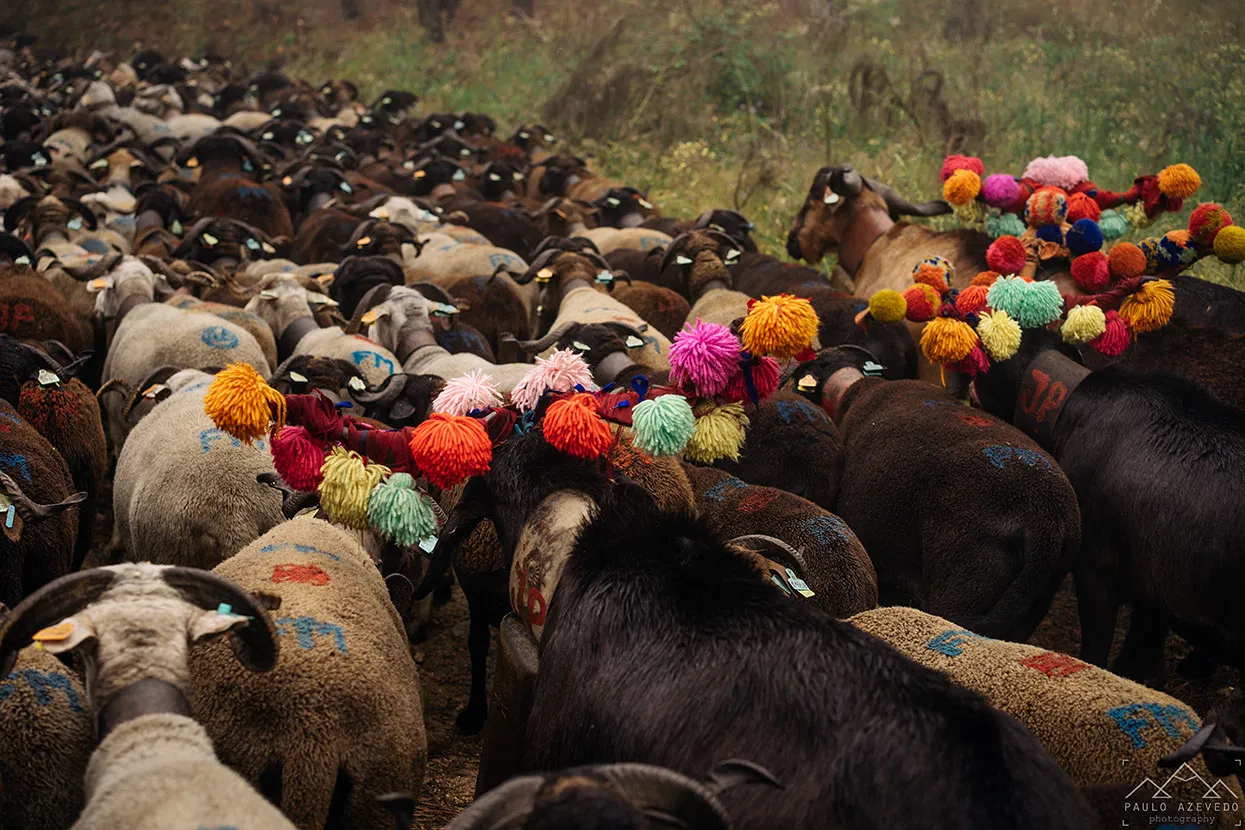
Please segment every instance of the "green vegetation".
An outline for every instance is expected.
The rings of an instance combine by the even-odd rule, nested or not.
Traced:
[[[503,2],[464,4],[446,45],[432,46],[423,36],[412,5],[383,0],[360,0],[366,15],[362,24],[341,23],[335,0],[280,4],[271,21],[251,25],[248,2],[185,0],[174,9],[147,14],[146,43],[173,48],[232,52],[253,65],[266,60],[315,81],[330,77],[352,77],[369,95],[391,85],[417,91],[425,111],[473,109],[488,112],[505,124],[538,120],[554,128],[606,174],[646,188],[668,213],[691,216],[708,205],[739,206],[757,223],[760,241],[776,254],[818,166],[846,161],[918,200],[937,195],[940,158],[950,150],[982,155],[988,172],[1019,172],[1035,154],[1077,154],[1087,161],[1093,179],[1105,188],[1124,189],[1134,176],[1180,160],[1196,166],[1205,182],[1197,198],[1220,201],[1245,221],[1245,7],[1236,0],[1120,0],[1095,4],[1006,0],[798,0],[740,4],[725,0],[624,0],[599,4],[537,5],[539,21],[513,20]],[[46,2],[32,16],[32,29],[82,45],[119,48],[150,5],[109,1],[71,15],[72,2]],[[1211,258],[1195,268],[1200,275],[1245,287],[1245,269],[1231,270]],[[1184,225],[1185,215],[1164,217],[1147,235]],[[109,21],[89,20],[101,6]]]

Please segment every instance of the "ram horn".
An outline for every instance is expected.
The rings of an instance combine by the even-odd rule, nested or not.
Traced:
[[[396,373],[389,376],[377,386],[371,386],[359,391],[350,390],[350,395],[353,400],[367,407],[376,406],[388,406],[404,393],[409,377],[406,373]]]
[[[928,217],[952,213],[952,208],[947,202],[940,200],[933,200],[918,204],[914,204],[900,196],[893,188],[881,182],[865,178],[864,182],[872,190],[883,198],[892,217],[897,218],[901,216],[917,216]]]
[[[444,830],[499,830],[515,826],[533,811],[535,796],[545,781],[541,776],[522,776],[511,780],[495,788],[474,801],[467,809],[445,826]]]
[[[169,567],[163,570],[163,580],[179,592],[186,601],[206,610],[218,610],[222,604],[230,606],[232,613],[251,618],[247,625],[229,636],[235,655],[243,666],[254,672],[266,672],[276,665],[279,648],[275,626],[267,611],[254,596],[234,583],[210,572],[191,568]]]
[[[11,233],[16,230],[25,218],[44,197],[38,194],[24,197],[15,202],[4,212],[4,230]]]
[[[113,583],[116,577],[112,571],[104,569],[91,569],[63,576],[43,586],[24,599],[13,609],[0,627],[0,677],[7,676],[15,664],[19,651],[30,643],[33,635],[43,629],[57,624],[87,607],[101,596]]]
[[[579,324],[571,320],[552,329],[542,337],[536,340],[518,342],[520,349],[530,354],[538,354],[553,345],[564,336],[575,326]]]

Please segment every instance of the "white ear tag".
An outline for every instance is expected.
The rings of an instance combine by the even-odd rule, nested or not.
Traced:
[[[419,546],[425,553],[430,554],[435,550],[437,543],[437,537],[433,536],[420,541]]]
[[[619,199],[612,197],[606,199],[607,204],[612,207],[618,207],[621,203]]]
[[[345,193],[350,194],[353,192],[352,186],[346,182],[342,181],[339,185],[340,190]]]
[[[543,136],[544,141],[548,143],[552,143],[556,140],[554,135],[547,133]]]
[[[99,159],[90,165],[90,169],[94,170],[99,169],[108,168],[108,161],[105,159]]]
[[[802,377],[797,383],[797,387],[800,391],[807,392],[812,391],[816,386],[816,379],[813,375],[809,374]]]
[[[830,205],[838,203],[841,197],[836,193],[828,188],[823,198],[824,204]]]
[[[495,182],[499,181],[503,178],[499,174],[493,173],[488,173],[488,179]]]
[[[518,132],[518,137],[523,140],[530,138],[530,133],[524,131]]]
[[[259,292],[259,296],[264,299],[272,300],[278,298],[278,293],[270,289],[266,289]]]
[[[307,383],[308,379],[300,373],[291,371],[289,375],[290,379],[295,382],[302,383]]]
[[[580,341],[573,341],[572,346],[576,349],[582,351],[590,351],[590,346]]]
[[[467,177],[462,169],[457,169],[452,177],[454,181],[462,181]]]
[[[454,122],[454,131],[458,131],[462,130],[465,126],[464,122],[460,120]]]
[[[641,198],[642,199],[638,199],[638,203],[643,209],[647,210],[651,210],[654,206],[646,200]]]
[[[216,245],[220,241],[216,237],[212,235],[207,233],[203,233],[201,237],[205,244],[210,247]]]
[[[516,172],[511,175],[514,181],[518,182],[523,180],[523,174],[519,172]]]
[[[183,227],[180,221],[175,219],[172,223],[170,227],[171,232],[176,235],[180,235],[183,231]]]
[[[348,387],[356,391],[362,391],[367,388],[365,382],[357,376],[352,376],[347,383]]]
[[[38,373],[37,378],[39,385],[43,387],[56,386],[60,384],[60,379],[58,375],[42,368]]]
[[[550,281],[555,273],[551,269],[546,267],[537,272],[535,279],[540,283],[545,283]]]
[[[689,265],[693,263],[693,259],[682,255],[676,256],[676,263],[680,265]]]
[[[629,348],[639,348],[645,345],[645,342],[640,338],[634,335],[631,335],[626,338],[625,345]]]
[[[741,252],[737,250],[732,250],[727,253],[726,257],[726,261],[730,262],[738,258],[741,254]]]
[[[273,132],[269,131],[265,131],[261,136],[261,140],[273,140],[274,136]]]
[[[597,273],[595,281],[599,284],[608,284],[613,282],[614,276],[611,272],[604,270]]]
[[[83,225],[83,220],[79,217],[75,217],[67,223],[67,227],[71,230],[75,230],[76,231],[81,229]]]
[[[408,160],[402,163],[403,168],[409,170],[413,170],[415,166],[415,162],[412,160]]]
[[[276,250],[274,246],[266,242],[261,244],[262,248],[266,253],[275,254]]]

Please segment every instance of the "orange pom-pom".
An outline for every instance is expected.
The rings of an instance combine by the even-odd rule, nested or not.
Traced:
[[[918,283],[904,290],[903,294],[907,307],[906,317],[909,321],[918,323],[930,320],[937,310],[940,304],[939,294],[934,288],[924,283]]]
[[[1102,210],[1095,200],[1084,193],[1075,193],[1068,196],[1066,222],[1073,223],[1083,218],[1093,219],[1096,223],[1100,218]]]
[[[994,283],[1001,275],[996,271],[988,270],[978,273],[972,280],[971,285],[988,287]]]
[[[1145,253],[1135,244],[1127,242],[1120,242],[1113,246],[1108,253],[1108,262],[1111,279],[1122,279],[1142,276],[1147,270],[1147,261]]]
[[[492,448],[490,439],[482,423],[473,417],[434,413],[414,430],[409,444],[413,460],[422,474],[443,490],[471,477],[487,473],[491,462]]]
[[[987,307],[987,301],[988,287],[980,284],[973,284],[960,291],[955,301],[956,309],[963,314],[971,314],[976,313]]]
[[[1167,167],[1160,171],[1157,178],[1160,192],[1167,197],[1177,199],[1184,199],[1190,197],[1201,185],[1200,175],[1188,164],[1179,163]]]
[[[600,415],[593,394],[579,393],[570,398],[557,401],[549,406],[541,426],[546,440],[555,449],[580,458],[595,459],[608,452],[613,440],[612,432]]]

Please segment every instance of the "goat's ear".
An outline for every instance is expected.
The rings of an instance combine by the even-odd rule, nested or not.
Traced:
[[[42,644],[43,650],[53,655],[68,652],[95,638],[96,632],[90,618],[83,614],[69,617],[55,625],[36,632],[31,638],[34,642]]]
[[[279,595],[257,591],[250,591],[249,593],[257,605],[266,611],[271,612],[279,609],[282,603],[282,599]]]

